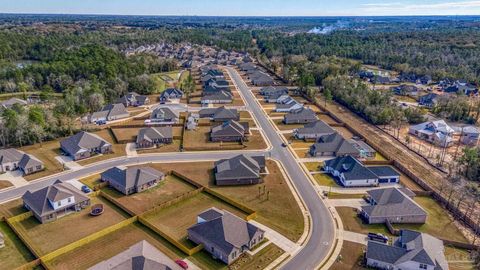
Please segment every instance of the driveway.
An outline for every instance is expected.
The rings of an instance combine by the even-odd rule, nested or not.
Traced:
[[[348,241],[364,245],[367,245],[368,240],[367,235],[349,231],[342,231],[341,234],[343,234],[343,237],[345,241]]]
[[[331,206],[336,207],[351,207],[359,209],[362,207],[360,206],[364,206],[369,205],[362,199],[329,199],[328,201]]]
[[[274,230],[254,220],[250,220],[249,223],[265,231],[265,237],[271,241],[273,243],[288,253],[291,254],[295,253],[300,247],[300,246]]]
[[[19,187],[24,186],[29,184],[30,183],[23,178],[23,174],[21,170],[16,170],[14,171],[7,171],[6,173],[2,174],[0,174],[0,180],[3,180],[8,181],[15,187]]]

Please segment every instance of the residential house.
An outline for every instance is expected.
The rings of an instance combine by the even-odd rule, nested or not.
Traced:
[[[8,171],[13,171],[19,169],[23,172],[24,175],[27,175],[44,170],[44,164],[34,156],[23,152],[13,148],[8,149],[0,149],[0,173],[4,173]]]
[[[130,117],[130,113],[127,111],[125,106],[121,103],[116,103],[114,104],[110,104],[105,106],[99,111],[92,113],[90,117],[90,122],[93,123],[104,123],[107,121],[112,121]]]
[[[220,210],[216,208],[210,208],[198,215],[196,224],[187,229],[188,239],[197,244],[202,244],[205,251],[209,253],[215,258],[229,265],[237,259],[248,250],[252,250],[257,245],[264,239],[264,231],[229,212],[225,210]]]
[[[447,147],[452,146],[453,142],[454,129],[449,126],[444,120],[438,120],[426,122],[409,127],[409,133],[421,139],[434,144],[438,146]]]
[[[199,112],[199,117],[202,118],[209,118],[215,122],[224,122],[229,120],[233,120],[237,121],[240,120],[240,115],[237,109],[228,109],[224,106],[216,108],[209,108],[201,109]]]
[[[428,85],[433,83],[432,77],[429,75],[425,75],[421,77],[417,80],[417,84],[418,83],[425,85]]]
[[[273,103],[282,104],[286,104],[286,100],[287,101],[292,98],[287,94],[276,94],[278,95],[274,95],[264,96],[264,101],[267,103]]]
[[[116,103],[121,103],[126,107],[135,106],[133,107],[146,105],[150,103],[149,97],[144,95],[141,95],[135,92],[130,92],[118,99],[117,99]]]
[[[293,134],[297,139],[310,140],[315,140],[321,137],[326,135],[330,135],[337,132],[332,128],[328,125],[328,124],[321,120],[317,120],[317,121],[310,123],[305,124],[303,128],[299,128],[294,130]]]
[[[392,224],[406,224],[404,223],[423,224],[426,222],[427,212],[417,203],[412,199],[416,195],[408,189],[401,189],[394,187],[389,188],[375,189],[367,191],[368,197],[369,205],[365,206],[361,206],[360,216],[369,224],[383,224],[388,221]]]
[[[357,187],[378,186],[378,176],[369,169],[362,164],[355,158],[351,156],[343,156],[328,160],[324,161],[324,171],[330,174],[337,179],[345,187]]]
[[[84,159],[96,154],[103,154],[112,152],[112,145],[108,142],[102,138],[95,134],[90,133],[82,131],[74,135],[60,141],[61,150],[66,154],[72,157],[73,160],[77,160]]]
[[[302,110],[304,106],[300,103],[291,97],[289,96],[281,96],[283,97],[279,97],[276,101],[277,103],[275,109],[276,112],[286,112],[288,113],[297,111]]]
[[[274,84],[274,80],[268,75],[264,73],[260,73],[260,74],[256,76],[251,79],[253,85],[258,86],[265,86],[272,85]]]
[[[139,130],[136,140],[136,148],[148,148],[163,144],[169,144],[173,142],[172,127],[170,126],[165,126],[163,127],[153,127],[143,128]]]
[[[239,122],[232,120],[230,120],[211,128],[210,135],[210,140],[213,142],[218,142],[222,141],[227,142],[232,142],[236,141],[240,142],[244,141],[249,133],[249,126],[248,122]]]
[[[385,84],[389,84],[391,83],[391,79],[389,77],[377,75],[375,76],[373,77],[375,78],[372,78],[371,82],[375,84],[379,84],[381,85]]]
[[[243,155],[239,155],[229,159],[223,159],[215,162],[215,170],[214,168],[216,185],[220,186],[231,185],[246,185],[257,184],[262,182],[261,173],[265,172],[265,156],[253,156],[251,157]]]
[[[143,240],[131,246],[127,250],[123,251],[111,258],[103,261],[89,268],[88,270],[105,270],[109,269],[114,270],[128,269],[137,270],[182,270],[182,268],[178,265],[169,257],[160,251],[146,240]]]
[[[180,113],[176,110],[168,107],[159,107],[155,109],[154,110],[150,117],[150,122],[155,123],[170,124],[174,124],[179,122],[179,117]]]
[[[448,270],[449,266],[445,257],[445,251],[443,241],[428,234],[410,230],[401,230],[399,238],[395,240],[392,245],[387,244],[376,241],[368,241],[367,246],[367,250],[365,254],[366,263],[368,267],[379,269],[410,270],[424,269],[427,270]]]
[[[359,153],[359,157],[362,158],[368,159],[375,158],[376,154],[376,151],[366,143],[364,141],[360,140],[350,140],[350,143],[357,149]]]
[[[262,95],[266,97],[271,96],[284,95],[288,95],[289,92],[287,87],[283,86],[269,86],[261,88],[259,93]]]
[[[0,102],[0,109],[8,109],[12,108],[12,106],[16,105],[21,106],[25,106],[29,103],[28,102],[22,99],[16,98],[10,98],[10,99],[3,101]]]
[[[297,124],[312,123],[317,121],[318,119],[315,112],[312,110],[308,108],[302,108],[302,109],[294,111],[292,111],[285,115],[283,121],[284,124]]]
[[[475,126],[467,126],[462,128],[461,138],[460,139],[461,143],[466,144],[464,145],[476,146],[478,143],[480,135],[480,133],[479,129]]]
[[[189,130],[195,130],[197,128],[198,124],[199,115],[197,114],[190,113],[190,114],[187,119],[186,129]]]
[[[232,103],[233,99],[233,97],[231,93],[227,91],[223,90],[222,90],[212,94],[202,96],[201,100],[201,104],[205,105],[210,104],[223,104]]]
[[[56,220],[61,217],[73,212],[77,212],[85,208],[90,205],[90,198],[82,193],[82,192],[71,184],[58,180],[53,184],[35,191],[27,191],[22,197],[25,208],[31,211],[36,219],[42,223],[47,223]]]
[[[394,94],[402,96],[413,95],[417,95],[418,91],[418,89],[416,86],[412,85],[408,85],[402,84],[402,85],[390,88],[393,93],[394,91]]]
[[[438,102],[440,97],[438,94],[433,93],[429,93],[420,97],[418,102],[420,106],[421,105],[430,108],[434,107]]]
[[[333,156],[337,157],[349,155],[356,157],[360,157],[360,153],[358,149],[348,140],[344,139],[341,135],[335,132],[327,135],[323,135],[318,138],[316,142],[310,147],[309,154],[313,157],[329,156]]]
[[[112,187],[118,191],[126,195],[129,195],[134,193],[138,193],[151,188],[157,185],[160,181],[164,180],[165,175],[161,172],[155,169],[148,167],[128,167],[130,168],[113,167],[101,173],[101,180],[108,183]]]
[[[159,98],[160,102],[160,103],[164,103],[168,102],[173,103],[179,103],[184,93],[180,89],[174,88],[169,88],[167,89],[166,89],[161,93]]]

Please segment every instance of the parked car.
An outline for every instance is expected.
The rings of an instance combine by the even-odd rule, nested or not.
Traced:
[[[373,241],[384,242],[382,243],[387,243],[389,239],[388,237],[382,234],[378,233],[368,233],[368,239]]]
[[[180,259],[176,259],[178,260],[175,260],[175,263],[181,267],[183,269],[188,269],[188,264],[184,261]]]
[[[88,186],[84,185],[81,187],[81,190],[85,193],[90,193],[92,191]]]

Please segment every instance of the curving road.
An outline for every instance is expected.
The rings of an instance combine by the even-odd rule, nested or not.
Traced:
[[[301,168],[290,151],[282,146],[283,141],[267,117],[254,96],[238,73],[232,68],[227,68],[228,72],[244,98],[247,108],[254,114],[260,128],[273,147],[270,151],[260,150],[256,151],[208,152],[192,152],[140,155],[136,157],[122,157],[103,161],[89,165],[74,171],[66,171],[62,173],[32,181],[26,186],[0,191],[0,203],[20,197],[28,190],[36,190],[52,184],[56,179],[69,180],[83,177],[100,172],[112,167],[154,162],[192,162],[202,160],[217,160],[232,157],[241,153],[248,155],[266,154],[280,161],[305,203],[311,217],[311,234],[307,241],[300,251],[296,254],[284,265],[282,269],[315,269],[327,256],[335,238],[335,230],[334,221],[332,216],[305,173]]]
[[[254,115],[258,123],[263,130],[265,135],[274,147],[270,152],[271,156],[280,161],[283,165],[305,203],[311,217],[311,235],[307,242],[297,254],[283,266],[283,269],[290,269],[294,270],[303,269],[316,269],[321,262],[327,257],[330,249],[334,243],[335,237],[335,228],[333,218],[329,210],[316,192],[314,187],[296,160],[292,153],[285,148],[281,146],[283,142],[273,125],[269,120],[253,94],[238,73],[232,68],[227,68],[229,74],[244,98],[247,106]]]

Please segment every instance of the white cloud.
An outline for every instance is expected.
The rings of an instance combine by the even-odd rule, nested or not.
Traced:
[[[368,15],[452,15],[457,14],[472,15],[476,15],[480,14],[480,1],[464,1],[454,2],[450,2],[438,3],[416,4],[396,2],[397,3],[372,3],[362,4],[360,8],[360,12],[368,13]]]

